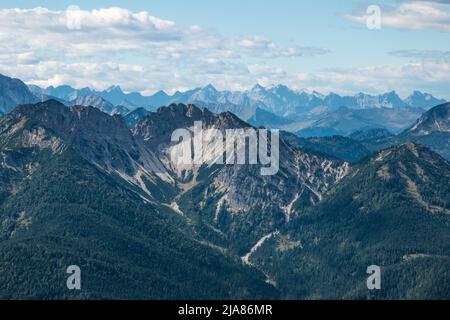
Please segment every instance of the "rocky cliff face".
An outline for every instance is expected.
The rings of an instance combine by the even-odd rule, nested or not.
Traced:
[[[294,217],[300,214],[304,208],[318,203],[326,192],[347,174],[348,164],[296,148],[281,138],[279,142],[279,169],[276,174],[267,176],[261,175],[261,165],[214,165],[207,161],[214,159],[214,147],[209,145],[205,149],[204,162],[198,164],[178,167],[170,156],[178,144],[170,141],[171,135],[175,130],[185,128],[192,132],[195,121],[202,121],[204,129],[218,129],[225,138],[227,129],[240,129],[247,132],[253,128],[230,113],[214,114],[205,109],[201,110],[192,105],[171,105],[149,115],[134,127],[133,134],[143,139],[149,148],[156,150],[158,156],[175,178],[181,191],[173,200],[172,205],[188,216],[202,222],[211,233],[221,232],[227,235],[223,241],[232,243],[240,250],[247,250],[264,234],[270,231],[275,232],[276,228],[286,224]]]
[[[46,145],[50,141],[55,141],[53,149],[62,147],[66,148],[70,147],[78,151],[84,158],[97,167],[112,175],[116,175],[141,191],[144,197],[151,199],[153,196],[149,190],[147,184],[153,186],[159,183],[173,183],[173,179],[152,151],[144,146],[144,142],[138,137],[134,136],[120,116],[110,116],[93,107],[87,107],[77,106],[70,108],[54,100],[34,105],[20,105],[11,113],[3,118],[0,123],[0,128],[4,128],[3,144],[12,143],[9,139],[14,139],[15,143],[34,145]]]

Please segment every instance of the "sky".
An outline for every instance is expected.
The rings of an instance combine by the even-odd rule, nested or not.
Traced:
[[[100,90],[118,84],[126,91],[138,91],[148,95],[162,89],[170,93],[213,84],[219,90],[246,90],[258,84],[268,87],[282,83],[296,90],[307,89],[327,93],[354,94],[359,92],[380,93],[395,90],[404,98],[414,90],[424,91],[450,100],[450,0],[393,0],[389,1],[331,0],[300,1],[284,0],[187,0],[69,1],[1,0],[0,5],[0,72],[43,87],[67,84],[79,88],[88,86]]]

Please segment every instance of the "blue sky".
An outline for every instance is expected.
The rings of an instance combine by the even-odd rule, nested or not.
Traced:
[[[220,89],[244,90],[258,83],[267,86],[283,83],[297,89],[306,88],[324,92],[355,93],[361,91],[372,93],[396,90],[403,96],[415,89],[426,91],[450,99],[450,1],[375,1],[381,10],[381,30],[369,30],[366,25],[366,9],[372,2],[349,0],[343,1],[327,0],[305,1],[279,0],[214,1],[196,0],[67,1],[1,0],[0,40],[4,43],[0,57],[0,72],[43,86],[66,83],[76,86],[92,86],[100,89],[117,83],[127,90],[137,90],[148,94],[161,89],[169,91],[181,90],[211,83]],[[84,13],[80,30],[67,30],[64,25],[65,9],[76,4]],[[10,11],[11,8],[31,9],[44,6],[48,11]],[[140,20],[138,13],[143,11],[151,18]],[[158,20],[170,21],[170,25],[158,26]],[[120,6],[121,10],[97,11]]]

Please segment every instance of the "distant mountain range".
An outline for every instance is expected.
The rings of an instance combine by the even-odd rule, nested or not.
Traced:
[[[428,147],[447,159],[450,160],[450,103],[446,103],[435,107],[425,113],[408,129],[396,136],[387,137],[368,140],[365,142],[370,149],[375,150],[379,150],[386,147],[410,141],[424,145]]]
[[[370,155],[383,149],[411,141],[426,146],[448,160],[450,160],[450,102],[433,108],[422,115],[408,128],[396,135],[384,129],[378,128],[374,128],[361,131],[357,131],[346,137],[338,135],[333,135],[320,137],[300,137],[291,133],[285,133],[285,136],[292,144],[331,156],[351,162],[357,162]]]
[[[306,127],[294,132],[298,135],[304,137],[319,136],[327,136],[338,135],[347,136],[358,131],[366,131],[372,129],[382,128],[394,133],[398,133],[406,129],[420,117],[425,110],[417,108],[409,108],[395,109],[391,108],[353,109],[346,107],[342,107],[337,110],[320,116],[319,119],[307,124]]]
[[[332,93],[325,95],[312,91],[296,91],[282,85],[267,88],[257,85],[251,89],[243,92],[219,91],[209,84],[205,87],[169,95],[162,91],[150,96],[143,96],[138,93],[124,93],[119,86],[115,86],[103,91],[96,91],[86,88],[80,90],[65,86],[42,89],[35,86],[30,86],[30,90],[37,95],[46,95],[69,101],[77,101],[87,106],[86,96],[97,96],[113,105],[120,106],[119,112],[123,114],[139,107],[152,111],[159,107],[175,103],[194,104],[201,107],[205,107],[214,112],[232,112],[244,120],[255,126],[262,126],[290,131],[305,137],[314,136],[347,135],[357,131],[375,128],[383,128],[396,133],[404,130],[426,110],[445,102],[445,100],[438,99],[429,94],[416,91],[403,101],[394,91],[378,95],[371,95],[360,93],[354,96],[342,96]],[[103,103],[98,104],[96,100],[91,98],[90,104],[110,113],[111,106],[105,109]]]
[[[154,110],[161,106],[165,106],[175,103],[226,106],[238,106],[246,108],[260,108],[282,117],[313,110],[319,107],[326,107],[333,111],[341,107],[347,107],[351,109],[396,108],[404,108],[409,107],[427,109],[447,101],[436,98],[429,94],[416,91],[404,100],[399,97],[395,91],[378,95],[371,95],[360,93],[354,96],[343,96],[333,93],[325,96],[317,92],[301,91],[296,91],[282,85],[266,88],[258,85],[247,91],[241,92],[219,91],[211,85],[183,92],[177,92],[172,95],[160,91],[151,96],[144,96],[136,92],[124,93],[118,85],[103,91],[96,91],[88,88],[76,89],[68,86],[50,87],[43,89],[30,84],[30,91],[35,94],[44,94],[69,101],[88,95],[96,95],[108,101],[114,105],[121,105],[129,103],[136,106]]]
[[[416,91],[403,101],[395,92],[377,95],[358,94],[354,96],[342,96],[332,93],[326,96],[314,91],[296,91],[282,85],[267,88],[257,85],[250,90],[242,92],[218,91],[212,85],[170,95],[162,91],[150,96],[144,96],[136,92],[124,93],[118,85],[103,91],[96,91],[89,88],[76,89],[69,86],[50,87],[43,89],[31,84],[28,90],[23,82],[2,76],[0,113],[6,114],[17,104],[49,100],[54,99],[70,106],[76,105],[93,106],[111,115],[118,114],[125,116],[130,113],[127,121],[134,125],[147,112],[133,112],[137,109],[142,108],[148,111],[154,111],[159,107],[175,103],[192,104],[206,108],[216,113],[231,112],[252,125],[279,129],[295,133],[303,137],[342,135],[346,136],[355,132],[379,128],[398,133],[409,127],[424,111],[445,102],[430,95]]]

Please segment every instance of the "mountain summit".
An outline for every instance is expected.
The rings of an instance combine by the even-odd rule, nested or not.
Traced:
[[[419,91],[414,91],[413,94],[408,97],[405,101],[407,104],[411,106],[428,110],[433,107],[442,104],[444,104],[446,101],[442,99],[438,99],[427,93],[423,93]]]
[[[15,106],[19,104],[34,103],[39,100],[33,95],[25,84],[21,80],[17,79],[13,79],[0,74],[0,115],[5,114],[11,111]]]
[[[412,135],[421,136],[428,135],[433,132],[450,133],[450,103],[446,103],[433,108],[429,111],[423,114],[411,128],[407,130],[407,133]]]

